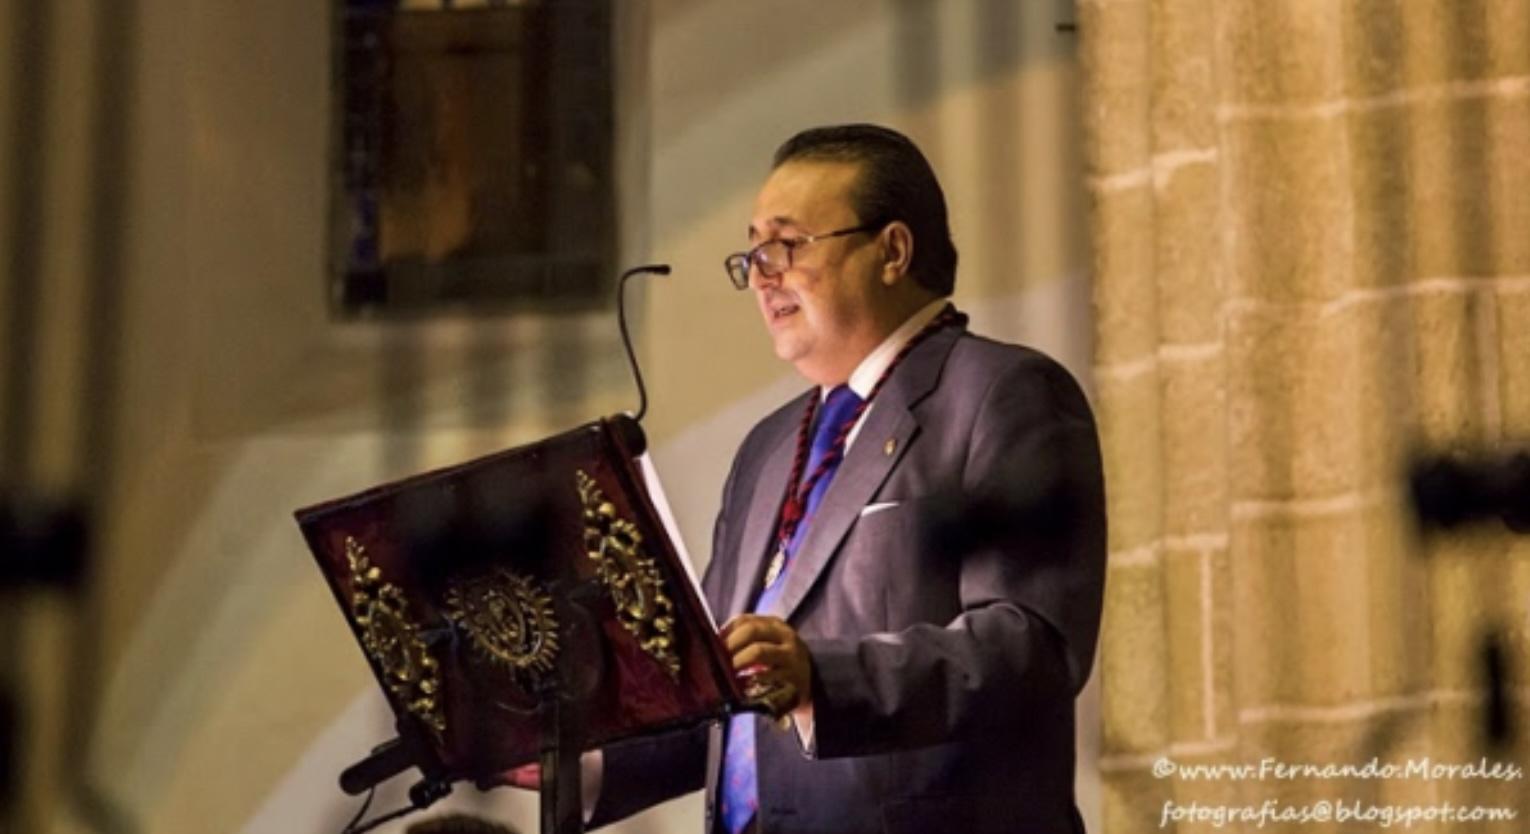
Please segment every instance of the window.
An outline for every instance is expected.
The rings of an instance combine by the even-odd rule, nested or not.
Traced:
[[[331,307],[341,317],[523,310],[561,312],[593,309],[610,300],[616,241],[611,0],[527,0],[523,2],[387,2],[383,0],[337,0],[336,113],[334,132]]]

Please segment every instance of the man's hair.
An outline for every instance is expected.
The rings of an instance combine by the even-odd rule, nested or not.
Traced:
[[[919,285],[941,296],[950,295],[954,288],[957,252],[951,238],[944,194],[927,159],[906,136],[888,128],[867,123],[810,128],[791,137],[776,150],[771,169],[792,161],[851,162],[859,165],[859,173],[850,202],[861,223],[882,224],[901,220],[911,229],[915,251],[909,271]]]
[[[512,828],[484,819],[460,813],[453,813],[417,822],[407,829],[406,834],[517,834]]]

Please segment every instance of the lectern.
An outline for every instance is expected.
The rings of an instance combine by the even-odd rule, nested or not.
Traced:
[[[622,739],[664,731],[755,708],[735,676],[699,590],[664,525],[639,463],[646,443],[637,422],[621,416],[600,420],[538,442],[300,510],[295,514],[319,567],[397,718],[400,740],[370,761],[375,771],[368,784],[414,765],[426,777],[413,798],[419,806],[463,779],[487,788],[504,771],[539,759],[542,764],[542,831],[563,833],[582,831],[578,774],[579,752]]]

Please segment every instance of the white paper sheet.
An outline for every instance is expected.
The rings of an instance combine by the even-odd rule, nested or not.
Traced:
[[[680,529],[674,518],[655,467],[652,462],[650,455],[645,452],[639,459],[639,464],[649,496],[677,552],[688,579],[700,601],[714,631],[717,629],[717,623],[702,590],[687,548],[681,534]]]

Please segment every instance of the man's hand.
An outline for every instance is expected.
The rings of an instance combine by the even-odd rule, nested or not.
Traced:
[[[730,653],[735,674],[746,681],[746,690],[760,693],[759,697],[780,717],[811,704],[812,661],[808,648],[793,628],[782,619],[752,614],[743,614],[724,624],[722,631],[725,646]]]
[[[541,789],[541,771],[539,762],[533,762],[515,768],[497,773],[479,783],[478,787],[482,790],[500,786],[508,786],[537,791]]]

